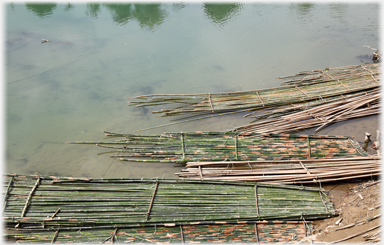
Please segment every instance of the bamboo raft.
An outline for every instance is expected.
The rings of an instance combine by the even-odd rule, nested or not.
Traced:
[[[56,229],[72,231],[99,229],[134,228],[143,226],[195,224],[202,222],[229,222],[273,220],[283,220],[298,221],[320,219],[335,216],[335,211],[333,205],[321,188],[236,181],[219,181],[176,179],[143,179],[137,178],[95,179],[64,177],[7,174],[4,187],[5,191],[4,195],[3,218],[7,228],[15,231],[36,232],[58,230]]]
[[[256,90],[236,92],[216,93],[186,94],[160,94],[144,95],[133,97],[129,104],[137,107],[152,106],[167,106],[170,108],[164,108],[158,111],[153,111],[153,113],[159,113],[164,117],[169,116],[184,115],[193,113],[195,118],[182,121],[183,122],[205,118],[212,117],[212,113],[219,115],[253,111],[264,109],[268,109],[276,107],[306,103],[321,103],[327,100],[344,98],[344,96],[377,88],[379,88],[381,71],[378,63],[369,64],[349,66],[302,72],[292,76],[278,77],[285,80],[283,86],[279,87]],[[196,113],[199,116],[206,114],[210,115],[196,118]],[[172,125],[179,121],[160,126]]]
[[[316,132],[333,123],[347,120],[355,118],[380,114],[380,103],[381,95],[379,89],[373,89],[366,92],[352,94],[330,100],[318,101],[315,103],[303,103],[299,105],[291,105],[268,111],[253,117],[257,117],[257,121],[252,123],[234,128],[231,131],[242,133],[248,133],[252,132],[257,133],[288,133],[303,130],[308,128],[319,127],[314,131]]]
[[[312,233],[312,221],[252,221],[240,222],[234,221],[232,222],[201,222],[201,224],[188,224],[170,225],[146,226],[127,228],[80,230],[76,231],[61,229],[28,233],[19,233],[7,234],[7,238],[15,240],[16,242],[41,243],[104,243],[108,242],[129,243],[176,243],[180,244],[191,243],[238,243],[242,242],[273,243],[277,242],[282,243],[294,243]]]
[[[368,155],[352,137],[344,136],[312,135],[276,134],[264,134],[252,133],[239,135],[233,132],[200,132],[178,133],[166,133],[159,135],[146,135],[124,134],[104,132],[106,136],[115,139],[114,141],[87,141],[67,142],[71,144],[93,144],[110,150],[106,153],[116,154],[110,156],[122,161],[141,162],[166,162],[179,163],[205,161],[246,161],[269,160],[292,160],[327,158],[347,158],[361,156],[366,157]]]
[[[179,173],[175,173],[181,178],[201,179],[210,180],[223,180],[246,181],[254,181],[266,183],[291,184],[301,184],[325,182],[336,181],[350,179],[376,176],[380,175],[381,170],[381,166],[379,157],[361,157],[357,158],[325,159],[273,161],[246,161],[204,162],[187,162],[186,167]]]

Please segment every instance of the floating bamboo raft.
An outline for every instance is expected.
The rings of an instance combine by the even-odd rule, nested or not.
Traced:
[[[380,175],[381,169],[380,161],[378,157],[362,157],[358,158],[326,159],[297,160],[279,161],[266,161],[208,162],[188,162],[186,165],[187,168],[176,174],[182,178],[202,179],[211,180],[255,181],[260,182],[284,184],[300,184],[326,182],[343,180],[357,178],[377,176]]]
[[[201,222],[201,224],[189,224],[169,225],[147,226],[127,228],[80,230],[75,231],[71,230],[60,229],[45,231],[38,231],[31,233],[19,233],[7,234],[7,238],[15,240],[16,242],[61,243],[104,243],[108,242],[127,243],[176,243],[180,244],[189,243],[243,243],[247,242],[260,243],[294,243],[312,233],[312,221],[254,221],[240,222],[235,221],[231,222]]]
[[[236,132],[245,133],[253,132],[256,133],[285,133],[294,132],[308,128],[319,127],[314,131],[316,132],[329,125],[336,122],[342,121],[365,116],[376,115],[380,113],[380,106],[379,102],[380,98],[380,89],[374,89],[367,92],[344,96],[344,98],[335,99],[321,103],[313,103],[304,105],[296,106],[293,105],[285,108],[271,111],[272,112],[264,113],[256,122],[234,128],[232,131]]]
[[[24,176],[13,174],[6,174],[3,219],[7,227],[16,230],[29,232],[40,231],[49,231],[57,229],[74,231],[96,229],[136,228],[142,226],[194,224],[201,222],[219,222],[275,220],[283,220],[300,221],[327,218],[335,215],[335,210],[327,195],[319,188],[247,182],[194,180],[184,179],[134,179],[130,178],[102,179],[71,178],[48,176]]]
[[[143,95],[135,97],[129,103],[138,107],[149,106],[168,106],[171,108],[164,108],[158,111],[153,111],[153,113],[160,113],[164,116],[170,116],[190,114],[192,113],[201,115],[207,113],[211,115],[192,119],[184,120],[187,121],[211,117],[213,113],[217,113],[221,115],[228,113],[233,113],[251,111],[294,104],[309,103],[307,102],[319,103],[323,101],[342,97],[346,95],[380,87],[380,65],[376,63],[374,64],[369,64],[349,66],[302,72],[292,76],[282,77],[284,86],[266,89],[236,92],[218,93],[186,94],[161,94]],[[165,124],[170,125],[175,123]]]
[[[92,144],[109,149],[108,153],[116,154],[110,156],[124,161],[157,162],[168,162],[179,163],[205,161],[241,161],[306,159],[329,158],[345,158],[368,155],[352,137],[344,136],[310,135],[276,134],[262,134],[252,133],[240,135],[233,132],[201,132],[179,133],[166,133],[159,135],[146,135],[124,134],[105,132],[105,135],[116,140],[113,141],[101,141],[99,142],[91,141],[68,142],[72,144]]]

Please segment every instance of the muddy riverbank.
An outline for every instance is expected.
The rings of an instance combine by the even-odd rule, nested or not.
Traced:
[[[329,219],[319,220],[314,222],[314,234],[299,242],[301,243],[344,243],[380,242],[380,235],[381,227],[375,228],[381,224],[381,180],[378,178],[372,178],[353,182],[337,183],[331,184],[325,187],[339,215]]]

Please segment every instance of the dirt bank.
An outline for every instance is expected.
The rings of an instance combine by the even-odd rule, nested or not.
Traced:
[[[361,180],[361,182],[351,183],[335,183],[324,187],[327,191],[339,215],[335,217],[314,222],[314,234],[299,242],[301,243],[331,243],[335,242],[346,243],[380,242],[380,234],[381,228],[376,226],[381,225],[381,180],[377,178],[372,178],[368,180]],[[367,235],[375,235],[369,238]]]

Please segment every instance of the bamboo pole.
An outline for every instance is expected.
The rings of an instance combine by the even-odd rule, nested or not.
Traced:
[[[259,211],[258,199],[257,192],[257,185],[256,183],[254,188],[255,192],[255,202],[256,208],[257,216],[260,216]]]
[[[146,215],[146,220],[150,219],[149,218],[150,213],[153,203],[156,193],[159,183],[160,182],[156,182],[156,184],[153,194],[151,198],[150,204]]]
[[[54,244],[56,240],[60,229],[57,229],[52,240],[51,244]]]
[[[24,216],[29,205],[31,200],[32,196],[40,182],[40,178],[37,178],[36,182],[29,194],[27,200],[20,216],[20,217],[24,217]]]
[[[336,241],[331,242],[330,244],[333,244],[348,240],[355,237],[362,235],[368,232],[376,229],[381,227],[381,225],[376,225],[378,226],[375,226],[367,230],[360,232],[357,233],[344,238]]]
[[[259,238],[258,234],[257,223],[254,224],[255,228],[255,234],[257,243],[259,243]]]
[[[8,186],[4,194],[4,200],[3,203],[4,201],[3,210],[2,214],[3,213],[4,213],[7,203],[7,197],[9,192],[12,185],[13,179],[14,177],[12,176],[9,181]]]

